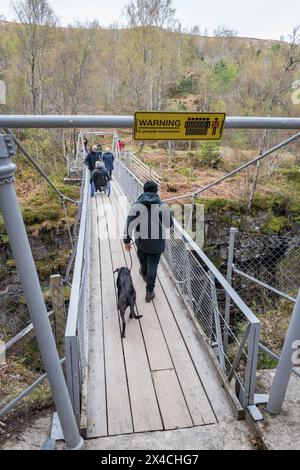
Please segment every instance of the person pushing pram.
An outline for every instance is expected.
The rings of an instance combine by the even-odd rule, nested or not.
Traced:
[[[93,197],[96,191],[101,193],[103,192],[110,196],[110,180],[111,180],[110,176],[108,172],[105,168],[103,162],[97,161],[95,165],[95,169],[92,174],[90,178],[91,190],[91,197]]]

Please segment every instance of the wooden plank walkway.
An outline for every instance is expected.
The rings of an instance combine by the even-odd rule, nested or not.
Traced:
[[[135,249],[132,249],[133,266],[132,275],[137,294],[137,309],[139,314],[144,316],[139,320],[129,319],[129,311],[126,316],[127,322],[126,337],[123,341],[120,336],[120,321],[117,310],[116,291],[114,269],[130,264],[128,254],[124,252],[122,240],[115,233],[112,221],[118,218],[122,233],[128,209],[120,201],[124,194],[118,183],[113,181],[111,198],[97,194],[92,200],[91,209],[92,229],[90,253],[89,306],[89,358],[87,408],[87,437],[91,438],[151,431],[160,431],[209,425],[228,418],[233,418],[233,413],[215,372],[192,322],[188,317],[183,303],[163,264],[160,265],[156,289],[156,298],[149,304],[145,303],[145,283],[139,275],[139,265]]]

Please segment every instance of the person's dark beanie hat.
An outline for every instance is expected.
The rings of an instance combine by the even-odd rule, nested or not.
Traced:
[[[157,193],[158,191],[158,185],[153,181],[147,181],[144,185],[144,192],[150,192]]]

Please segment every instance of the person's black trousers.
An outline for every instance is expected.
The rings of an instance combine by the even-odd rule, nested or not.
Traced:
[[[146,277],[147,281],[146,287],[146,291],[150,293],[154,292],[156,278],[157,276],[157,271],[161,256],[160,254],[153,254],[147,253],[139,249],[138,248],[137,253],[141,268],[142,275]]]

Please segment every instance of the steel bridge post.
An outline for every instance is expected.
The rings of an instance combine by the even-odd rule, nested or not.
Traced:
[[[209,276],[211,283],[212,306],[213,310],[213,314],[215,326],[216,334],[216,338],[218,353],[218,358],[222,369],[225,373],[226,368],[222,338],[220,319],[218,303],[216,287],[216,280],[214,275],[210,271]]]
[[[248,355],[246,367],[245,372],[245,388],[243,396],[243,403],[244,407],[251,406],[255,404],[255,396],[256,382],[257,368],[259,349],[260,325],[259,321],[258,321],[251,324],[249,334],[248,351]]]
[[[28,308],[35,331],[39,348],[51,389],[55,405],[59,416],[66,444],[66,449],[75,450],[83,448],[84,442],[79,433],[67,388],[51,327],[41,289],[25,227],[14,187],[14,179],[16,167],[12,162],[12,158],[15,154],[15,147],[12,135],[0,135],[0,208],[20,278],[23,288]]]
[[[294,366],[297,365],[292,362],[298,362],[298,358],[294,361],[293,361],[295,353],[297,356],[297,350],[300,346],[300,289],[298,295],[291,319],[284,344],[283,348],[273,382],[267,406],[267,411],[274,416],[280,413],[290,378]]]

